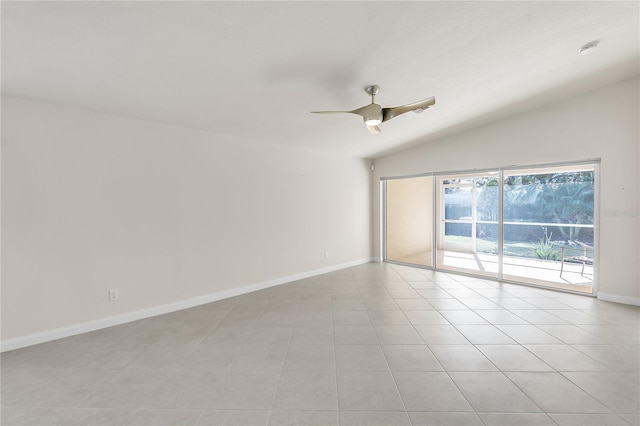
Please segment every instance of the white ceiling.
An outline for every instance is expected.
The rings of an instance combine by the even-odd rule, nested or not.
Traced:
[[[2,93],[263,141],[335,151],[343,155],[370,157],[485,123],[639,74],[639,2],[623,2],[179,2],[2,2]],[[420,115],[407,114],[381,125],[383,133],[371,136],[357,115],[311,115],[308,111],[320,109],[352,109],[369,103],[364,86],[377,83],[382,87],[376,101],[384,106],[395,106],[436,95],[437,105]],[[602,41],[594,54],[580,57],[576,52],[581,45],[595,39]]]

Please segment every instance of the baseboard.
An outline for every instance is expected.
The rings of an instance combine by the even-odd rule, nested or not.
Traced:
[[[55,340],[97,330],[134,321],[181,310],[237,296],[291,282],[376,261],[375,258],[367,258],[282,277],[205,295],[168,304],[153,307],[105,318],[24,336],[0,341],[0,352],[4,352]]]
[[[379,257],[372,257],[371,260],[371,262],[377,263],[381,263],[382,261],[383,260]]]
[[[618,303],[630,305],[640,306],[640,298],[637,298],[612,294],[600,292],[597,293],[597,298],[600,300]]]

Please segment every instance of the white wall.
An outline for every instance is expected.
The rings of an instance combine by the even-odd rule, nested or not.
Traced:
[[[21,99],[2,98],[2,341],[231,289],[249,284],[370,258],[370,173],[367,161],[333,156],[325,153],[255,142]],[[120,301],[107,302],[107,290],[118,288]]]
[[[600,225],[600,259],[599,290],[602,297],[612,297],[630,303],[640,303],[639,264],[639,201],[640,197],[639,154],[640,135],[639,130],[639,82],[638,77],[526,113],[377,159],[373,181],[374,222],[373,231],[375,252],[380,247],[379,208],[379,178],[383,176],[397,176],[436,171],[465,170],[595,158],[601,158]]]

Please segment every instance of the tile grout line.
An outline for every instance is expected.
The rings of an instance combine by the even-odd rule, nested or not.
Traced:
[[[402,403],[404,410],[404,412],[408,419],[410,425],[414,425],[410,415],[408,410],[403,396],[399,389],[396,378],[389,364],[388,360],[387,355],[382,347],[382,345],[379,341],[380,348],[383,354],[384,359],[394,384],[395,389]],[[417,333],[417,330],[411,324],[412,329]],[[399,311],[403,313],[406,319],[406,316],[402,310]],[[422,339],[419,334],[417,335]],[[375,326],[374,329],[375,331]]]

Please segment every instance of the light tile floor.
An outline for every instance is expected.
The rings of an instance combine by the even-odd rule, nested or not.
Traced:
[[[640,309],[634,307],[604,302],[592,298],[388,264],[367,264],[210,304],[2,354],[2,425],[374,425],[640,425]]]

